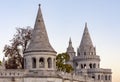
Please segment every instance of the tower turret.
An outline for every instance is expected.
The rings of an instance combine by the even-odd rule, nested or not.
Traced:
[[[96,50],[94,46],[93,45],[90,35],[88,30],[87,23],[85,23],[85,26],[82,38],[80,45],[77,51],[77,57],[74,58],[74,61],[76,69],[84,69],[95,68],[99,68],[99,64],[100,60],[99,56],[96,55]]]
[[[44,22],[41,10],[40,5],[39,6],[38,11],[34,27],[32,35],[31,41],[28,47],[24,53],[24,60],[25,58],[24,63],[25,61],[24,66],[25,68],[31,70],[56,70],[56,66],[55,62],[56,56],[56,51],[54,50],[49,42],[48,36],[47,33]]]
[[[71,38],[69,40],[68,49],[67,47],[67,52],[74,52],[74,47],[73,49]]]
[[[72,65],[73,67],[73,59],[75,56],[75,52],[73,47],[72,44],[71,37],[69,40],[69,44],[67,50],[68,51],[66,51],[70,58],[70,59],[67,63]]]

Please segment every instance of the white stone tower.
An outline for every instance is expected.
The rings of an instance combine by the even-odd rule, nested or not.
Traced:
[[[96,55],[96,50],[94,46],[93,45],[90,35],[88,30],[87,23],[85,23],[85,27],[81,42],[79,47],[77,51],[77,54],[79,61],[80,66],[79,69],[87,68],[85,69],[92,68],[99,68],[100,63],[99,65],[100,60],[99,56]]]
[[[24,68],[29,70],[32,71],[52,71],[56,70],[56,63],[55,65],[56,61],[55,63],[56,55],[56,51],[54,50],[49,42],[48,36],[47,33],[44,22],[40,6],[39,4],[39,7],[35,23],[33,32],[31,41],[28,47],[24,53]]]
[[[76,74],[81,75],[87,77],[93,78],[94,80],[94,82],[112,82],[111,77],[112,77],[111,74],[112,74],[111,69],[106,69],[100,68],[100,58],[97,54],[96,56],[96,50],[94,46],[93,45],[90,35],[88,30],[87,23],[85,23],[85,27],[82,38],[80,45],[77,51],[77,56],[74,57],[73,60],[75,72]]]

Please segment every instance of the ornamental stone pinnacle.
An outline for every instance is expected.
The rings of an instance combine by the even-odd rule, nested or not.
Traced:
[[[67,50],[67,52],[75,52],[73,47],[72,44],[71,37],[69,40],[69,44]]]
[[[56,51],[54,50],[49,42],[48,36],[47,33],[44,22],[41,10],[40,5],[39,3],[39,6],[38,11],[35,23],[34,28],[32,35],[31,41],[28,47],[25,52],[25,53],[30,52],[52,52],[56,53]]]

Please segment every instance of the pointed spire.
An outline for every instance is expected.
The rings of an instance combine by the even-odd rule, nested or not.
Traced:
[[[80,45],[77,52],[78,54],[78,56],[88,55],[92,55],[90,54],[95,55],[96,55],[96,51],[93,45],[90,35],[88,30],[87,23],[85,23],[85,26],[82,38]]]
[[[85,22],[85,28],[87,28],[87,22]]]
[[[71,38],[70,36],[69,42],[69,46],[73,47],[72,46],[72,43]]]
[[[74,49],[72,45],[71,36],[69,39],[69,46],[68,44],[67,52],[74,52]]]
[[[82,38],[80,46],[82,47],[89,46],[93,46],[93,44],[88,30],[87,23],[86,21],[85,26]]]
[[[30,52],[34,51],[43,52],[43,51],[48,52],[53,52],[57,53],[55,51],[50,44],[49,41],[47,33],[44,22],[41,10],[40,5],[39,3],[39,6],[38,11],[35,23],[33,32],[31,41],[26,51],[24,52]]]

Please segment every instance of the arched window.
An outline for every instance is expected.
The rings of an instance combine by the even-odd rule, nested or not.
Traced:
[[[107,75],[105,75],[105,80],[107,80]]]
[[[86,52],[84,52],[84,55],[86,55]]]
[[[95,76],[93,74],[92,78],[95,79]]]
[[[98,80],[100,80],[100,75],[98,75]]]
[[[47,59],[48,64],[48,68],[52,68],[52,59],[50,58]]]
[[[44,59],[43,57],[39,59],[39,68],[44,68],[45,64]]]
[[[32,68],[36,68],[36,58],[32,58]]]
[[[92,64],[90,62],[89,67],[92,68]]]
[[[75,66],[78,67],[78,63],[76,62],[75,61]]]
[[[96,64],[94,62],[93,67],[94,68],[96,68]]]
[[[86,64],[84,64],[84,68],[86,69]]]
[[[111,76],[109,74],[109,80],[111,80]]]
[[[85,68],[84,67],[82,63],[81,65],[81,69]]]

